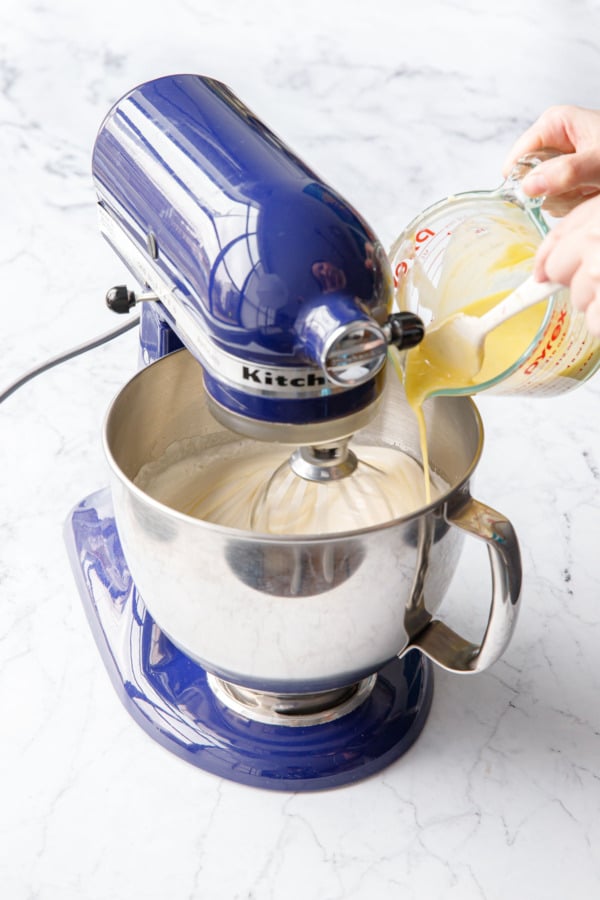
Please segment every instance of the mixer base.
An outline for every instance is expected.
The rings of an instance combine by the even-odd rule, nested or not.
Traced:
[[[212,774],[251,786],[290,791],[304,791],[331,788],[358,781],[382,769],[406,752],[421,732],[431,705],[433,684],[431,663],[415,650],[386,664],[377,675],[373,688],[361,705],[334,721],[305,727],[263,724],[237,714],[219,701],[208,684],[207,673],[169,641],[152,619],[132,581],[116,531],[109,489],[104,489],[85,499],[74,509],[65,526],[65,537],[73,569],[95,640],[117,693],[132,716],[151,737],[181,758]]]

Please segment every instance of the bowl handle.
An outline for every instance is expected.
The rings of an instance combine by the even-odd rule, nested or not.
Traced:
[[[487,543],[492,579],[492,594],[489,618],[481,644],[475,644],[462,637],[437,618],[430,620],[417,634],[413,635],[407,648],[402,655],[415,647],[444,669],[457,673],[475,673],[488,668],[501,656],[510,641],[516,622],[518,612],[522,578],[521,558],[517,538],[512,524],[501,514],[469,496],[464,504],[455,510],[446,512],[446,519],[448,523]]]

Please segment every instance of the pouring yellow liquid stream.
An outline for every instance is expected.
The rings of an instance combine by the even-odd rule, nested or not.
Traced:
[[[451,366],[438,358],[434,360],[429,354],[427,333],[421,343],[407,352],[403,375],[406,397],[417,418],[418,423],[427,502],[431,502],[429,460],[425,419],[423,409],[424,400],[433,395],[456,392],[468,393],[468,388],[478,386],[494,379],[513,365],[531,343],[540,329],[546,310],[545,300],[508,320],[489,334],[485,342],[483,365],[475,377],[455,366]],[[453,312],[461,312],[470,316],[480,316],[499,303],[511,291],[507,290],[478,299]],[[495,270],[512,265],[531,255],[531,250],[513,245],[495,266]],[[399,370],[398,360],[392,357],[395,367]]]

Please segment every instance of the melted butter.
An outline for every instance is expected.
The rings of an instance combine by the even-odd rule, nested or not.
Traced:
[[[407,399],[413,409],[419,409],[428,396],[454,390],[461,391],[483,384],[496,378],[512,366],[532,342],[540,328],[544,317],[546,304],[543,302],[525,310],[502,324],[488,335],[485,342],[483,364],[476,376],[472,377],[456,366],[452,367],[437,355],[435,359],[429,355],[427,334],[421,343],[407,353],[404,377]],[[459,310],[466,315],[479,317],[499,303],[510,291],[503,291],[468,304]]]
[[[509,269],[531,259],[535,249],[531,243],[513,243],[506,246],[504,253],[495,261],[491,269],[492,273],[497,272],[503,269]]]
[[[406,353],[403,377],[407,399],[417,418],[425,480],[426,494],[430,479],[426,426],[422,405],[428,397],[439,394],[456,392],[465,393],[497,378],[513,366],[533,341],[542,324],[547,304],[543,301],[508,320],[487,335],[482,367],[475,377],[439,356],[439,347],[435,356],[429,354],[427,334],[421,343]],[[506,290],[485,296],[461,306],[453,295],[453,284],[446,278],[439,283],[439,295],[444,301],[444,314],[436,322],[441,325],[445,319],[457,312],[479,317],[499,303],[510,292]],[[490,276],[523,263],[532,258],[534,249],[530,242],[508,244],[489,271]]]

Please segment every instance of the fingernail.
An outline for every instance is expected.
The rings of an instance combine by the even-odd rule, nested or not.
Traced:
[[[548,183],[544,175],[535,171],[523,178],[522,187],[526,193],[531,196],[537,196],[545,194],[548,192]]]

